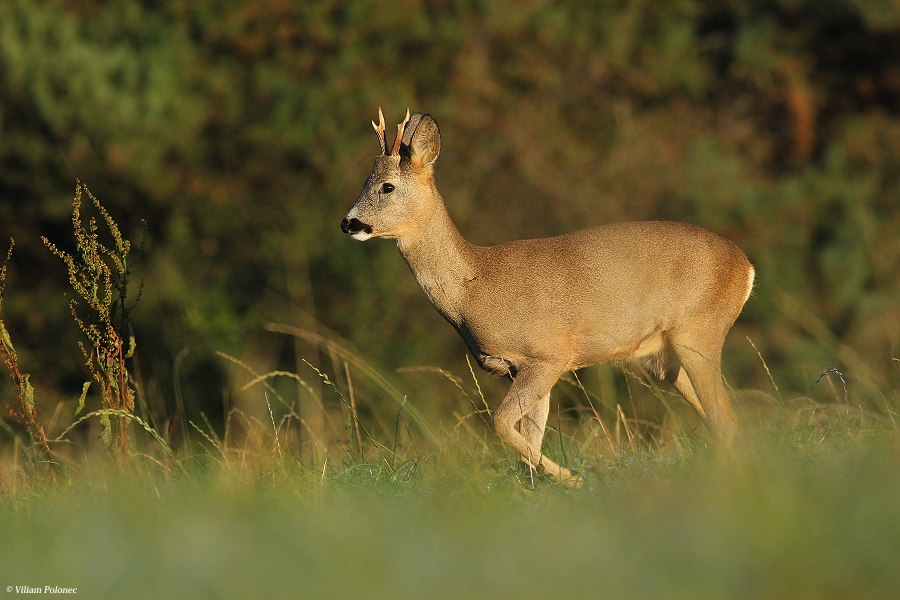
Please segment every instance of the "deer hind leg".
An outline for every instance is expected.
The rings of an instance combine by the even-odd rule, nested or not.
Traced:
[[[682,367],[681,363],[669,340],[663,340],[663,344],[657,352],[640,357],[646,370],[659,379],[668,380],[706,422],[706,414],[686,372]]]
[[[506,396],[494,413],[494,424],[497,436],[521,455],[524,461],[540,473],[545,474],[553,480],[568,487],[579,488],[582,480],[566,468],[559,465],[541,453],[538,431],[542,437],[547,415],[549,411],[549,392],[559,375],[557,371],[544,368],[526,367],[520,368]],[[531,438],[530,440],[515,426],[533,412],[537,408],[536,418],[543,414],[542,418],[528,420],[522,427]],[[532,423],[540,423],[540,427],[532,427]]]
[[[701,343],[683,340],[672,343],[677,359],[672,361],[667,377],[681,394],[695,409],[723,447],[731,447],[736,430],[736,420],[729,397],[723,384],[720,368],[721,344],[717,342]]]
[[[686,371],[681,365],[677,358],[670,363],[668,371],[665,374],[665,379],[670,382],[673,386],[695,410],[704,422],[707,420],[705,411],[693,387]]]

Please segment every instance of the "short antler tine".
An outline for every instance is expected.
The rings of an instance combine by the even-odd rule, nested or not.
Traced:
[[[381,149],[382,155],[386,154],[385,127],[385,123],[381,107],[379,106],[378,112],[379,114],[379,123],[377,126],[373,120],[372,125],[376,132],[379,142]]]
[[[400,124],[398,124],[398,132],[396,137],[391,151],[391,155],[395,155],[399,153],[399,149],[402,141],[404,130],[406,125],[409,121],[410,117],[410,112],[408,107],[404,121]]]

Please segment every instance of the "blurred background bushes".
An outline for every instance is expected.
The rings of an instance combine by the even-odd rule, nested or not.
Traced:
[[[73,245],[70,214],[76,178],[85,182],[135,241],[145,218],[150,227],[146,255],[134,274],[147,280],[144,297],[133,316],[139,347],[133,371],[160,414],[173,414],[177,396],[195,413],[220,414],[229,401],[230,372],[213,351],[227,351],[259,369],[297,369],[301,358],[331,367],[327,352],[264,330],[265,322],[281,322],[344,337],[383,370],[427,364],[465,373],[464,345],[432,309],[390,242],[355,243],[341,234],[337,224],[355,199],[379,149],[369,123],[383,105],[390,128],[407,107],[436,115],[444,144],[436,176],[450,213],[468,240],[484,245],[628,219],[679,219],[703,225],[735,241],[757,266],[758,285],[726,346],[725,369],[734,387],[770,388],[749,334],[783,387],[805,393],[822,370],[833,366],[886,392],[898,381],[900,325],[900,5],[894,0],[631,0],[580,2],[436,0],[403,2],[250,0],[188,1],[6,0],[0,4],[0,236],[17,242],[3,309],[26,372],[31,372],[46,413],[61,399],[73,403],[86,379],[66,298],[66,272],[39,240],[43,234],[66,250]],[[422,375],[399,375],[420,405],[441,408],[447,383]]]

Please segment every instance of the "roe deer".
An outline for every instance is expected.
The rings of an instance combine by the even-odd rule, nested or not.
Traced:
[[[493,416],[496,434],[519,453],[524,462],[558,482],[578,488],[582,478],[542,455],[541,446],[548,415],[551,389],[563,373],[597,363],[639,360],[657,377],[670,381],[724,446],[731,445],[737,424],[719,370],[724,339],[751,293],[755,268],[732,242],[698,226],[677,222],[633,222],[609,224],[550,238],[515,241],[483,248],[467,242],[454,226],[434,182],[433,169],[441,147],[438,125],[430,114],[407,114],[388,153],[384,119],[379,107],[379,125],[374,125],[382,151],[356,202],[341,223],[341,230],[356,239],[392,238],[426,296],[442,316],[454,326],[481,367],[496,375],[513,379],[510,389]]]

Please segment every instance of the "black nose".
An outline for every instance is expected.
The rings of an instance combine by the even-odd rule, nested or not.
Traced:
[[[341,230],[345,233],[354,233],[363,232],[371,234],[372,230],[370,226],[362,222],[355,218],[348,219],[344,218],[341,223]]]

